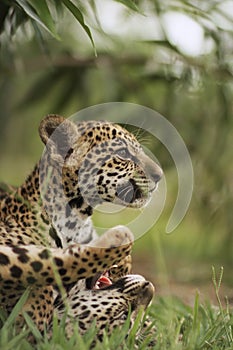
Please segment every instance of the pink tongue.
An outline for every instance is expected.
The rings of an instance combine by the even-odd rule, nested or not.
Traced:
[[[111,280],[107,277],[102,275],[98,280],[99,289],[100,288],[102,288],[106,286],[112,285],[112,284]]]

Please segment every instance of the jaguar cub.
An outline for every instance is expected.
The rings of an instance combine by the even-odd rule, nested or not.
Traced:
[[[140,308],[146,308],[152,299],[154,289],[152,284],[141,276],[131,274],[131,258],[130,253],[134,237],[127,227],[118,226],[109,230],[103,235],[98,237],[92,225],[91,216],[94,207],[103,202],[110,202],[132,207],[140,207],[146,204],[162,175],[162,170],[144,153],[142,148],[133,135],[120,126],[106,121],[85,121],[77,123],[57,115],[49,115],[42,120],[39,129],[40,136],[46,147],[40,162],[36,166],[23,185],[18,188],[6,187],[0,191],[0,295],[1,305],[9,314],[25,290],[29,287],[30,295],[18,318],[19,327],[23,322],[23,312],[27,312],[40,330],[49,329],[55,312],[60,320],[68,307],[68,316],[66,322],[67,335],[72,334],[74,321],[78,324],[80,332],[85,332],[94,320],[100,337],[107,324],[109,333],[115,327],[124,323],[130,310],[132,323]]]

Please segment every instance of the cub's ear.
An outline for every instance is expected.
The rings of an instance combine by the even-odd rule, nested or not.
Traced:
[[[68,151],[71,149],[74,142],[77,137],[77,132],[76,125],[71,121],[61,116],[53,114],[50,114],[43,119],[40,124],[39,129],[39,133],[42,141],[48,148],[51,154],[55,158],[60,158],[60,155],[64,159]]]

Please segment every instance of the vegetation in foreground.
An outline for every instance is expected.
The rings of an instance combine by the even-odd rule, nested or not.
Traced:
[[[134,349],[147,350],[145,349],[174,350],[223,350],[228,350],[233,349],[233,312],[226,303],[224,308],[219,297],[219,292],[222,276],[222,270],[219,279],[216,278],[215,270],[213,268],[213,280],[218,306],[215,307],[207,303],[203,305],[199,301],[199,296],[197,293],[193,307],[184,304],[180,299],[170,297],[157,299],[153,305],[149,308],[148,313],[156,328],[156,332],[149,332],[140,337],[136,337],[140,322],[139,317],[135,322],[128,337],[129,322],[127,321],[123,328],[117,329],[109,338],[106,334],[102,342],[96,342],[93,349],[97,350]],[[0,331],[0,349],[9,350],[30,350],[35,348],[39,350],[70,350],[74,349],[85,350],[89,350],[95,338],[95,334],[96,330],[94,325],[85,336],[81,336],[76,328],[75,334],[68,340],[65,336],[64,324],[58,325],[56,319],[54,319],[53,328],[53,334],[50,340],[47,334],[41,335],[32,322],[29,317],[25,317],[28,327],[24,329],[17,335],[15,325],[15,320],[18,313],[27,296],[27,291],[7,319],[1,314],[2,327]],[[27,339],[30,331],[36,340],[36,345],[31,345]]]

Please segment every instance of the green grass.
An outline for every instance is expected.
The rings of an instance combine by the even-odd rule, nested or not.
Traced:
[[[157,299],[151,306],[148,311],[150,318],[156,326],[156,332],[152,335],[141,337],[140,341],[136,341],[136,335],[140,321],[141,320],[137,319],[128,337],[126,336],[129,326],[129,321],[120,329],[116,329],[110,337],[105,335],[102,342],[96,342],[94,350],[137,349],[144,350],[149,349],[149,344],[152,339],[157,341],[150,349],[159,350],[228,350],[233,349],[233,313],[230,309],[227,303],[223,306],[219,297],[219,290],[221,283],[223,270],[220,271],[220,275],[218,278],[213,268],[213,282],[218,303],[218,306],[213,306],[207,303],[202,305],[199,301],[199,296],[197,293],[193,307],[184,304],[180,299],[170,297]],[[89,350],[94,339],[96,330],[94,325],[85,336],[81,336],[76,328],[73,335],[70,339],[66,339],[64,328],[64,323],[58,324],[56,319],[54,319],[53,328],[53,334],[50,340],[47,334],[41,335],[28,316],[26,319],[27,327],[23,328],[18,335],[13,324],[17,315],[27,296],[27,290],[19,302],[13,310],[10,316],[6,319],[3,312],[1,316],[3,326],[0,331],[0,349],[7,350],[29,350],[33,349],[44,350]],[[27,339],[29,331],[33,334],[36,340],[36,345],[31,345]]]

